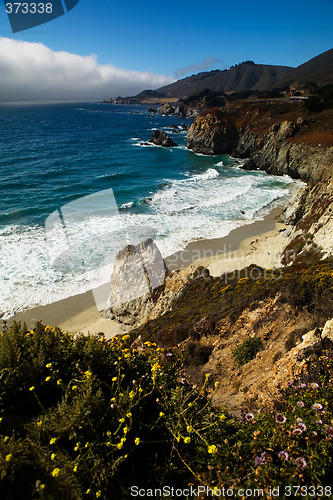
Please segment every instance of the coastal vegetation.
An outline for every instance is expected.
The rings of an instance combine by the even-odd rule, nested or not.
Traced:
[[[207,373],[201,386],[195,387],[188,383],[184,372],[183,353],[180,348],[162,348],[148,340],[139,350],[131,347],[129,335],[107,341],[102,337],[72,336],[60,330],[39,323],[30,331],[23,325],[15,324],[2,333],[0,341],[0,381],[1,387],[0,416],[0,490],[3,499],[22,498],[66,499],[95,498],[129,498],[130,486],[137,485],[143,488],[161,488],[166,484],[181,488],[191,485],[206,485],[218,492],[223,487],[236,491],[240,488],[262,488],[268,500],[270,487],[323,485],[327,495],[332,475],[333,401],[332,392],[333,360],[330,352],[323,352],[316,361],[308,364],[299,380],[289,381],[271,412],[255,409],[246,412],[240,420],[234,420],[225,410],[212,407],[209,399],[218,386]]]
[[[270,487],[330,485],[332,476],[333,360],[330,345],[308,359],[297,379],[288,381],[270,407],[247,406],[238,418],[232,417],[223,406],[212,405],[213,398],[223,381],[206,371],[200,384],[191,383],[187,372],[189,365],[204,366],[213,350],[199,345],[198,340],[215,335],[218,322],[228,317],[235,321],[245,308],[255,308],[259,302],[273,296],[297,309],[310,313],[315,324],[321,327],[330,316],[333,303],[333,259],[320,260],[315,253],[301,257],[281,272],[273,271],[264,275],[252,266],[244,270],[242,276],[226,275],[220,278],[210,278],[201,267],[175,302],[174,309],[130,334],[107,341],[103,336],[73,336],[59,329],[37,323],[31,331],[19,323],[5,328],[0,338],[0,490],[4,499],[21,498],[70,499],[91,498],[129,498],[130,486],[137,485],[143,488],[160,488],[166,483],[181,488],[191,485],[206,485],[218,492],[220,488],[262,488],[268,500]],[[259,351],[267,349],[266,343],[254,337],[243,341],[233,352],[235,365],[246,366]],[[140,345],[132,342],[140,332],[142,340]],[[290,339],[287,349],[294,348],[295,339]],[[190,343],[180,343],[189,336]]]

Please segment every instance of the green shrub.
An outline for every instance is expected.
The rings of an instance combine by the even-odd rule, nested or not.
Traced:
[[[262,341],[258,338],[249,338],[244,340],[241,344],[232,351],[232,355],[237,364],[240,366],[247,363],[256,357],[258,352],[263,349],[263,345]]]
[[[201,387],[196,388],[186,383],[182,366],[182,353],[177,349],[165,349],[147,341],[141,350],[131,349],[129,335],[109,340],[81,336],[74,338],[58,329],[37,324],[33,331],[16,324],[0,336],[0,482],[1,499],[6,500],[29,498],[50,500],[130,498],[129,489],[133,484],[146,489],[165,484],[178,488],[201,485],[218,489],[227,484],[236,494],[237,488],[263,488],[267,493],[270,487],[313,485],[330,487],[333,475],[332,457],[333,429],[333,360],[327,352],[304,367],[305,379],[290,382],[282,395],[277,412],[255,412],[246,414],[244,421],[237,421],[229,417],[224,410],[211,407],[208,387],[209,373]]]

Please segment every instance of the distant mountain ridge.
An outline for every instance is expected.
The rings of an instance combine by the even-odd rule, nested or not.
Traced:
[[[296,68],[285,66],[281,66],[257,64],[251,61],[246,61],[227,70],[213,70],[209,72],[204,72],[184,78],[173,83],[154,90],[146,90],[137,95],[136,98],[141,99],[149,98],[153,97],[158,98],[178,98],[187,97],[208,88],[217,92],[238,92],[246,90],[263,91],[276,87],[282,87],[290,84],[297,83],[315,82],[318,86],[333,83],[333,48],[300,65]]]
[[[192,94],[208,88],[214,91],[235,92],[246,90],[257,90],[261,91],[273,86],[280,79],[284,79],[291,72],[293,68],[282,66],[260,65],[248,61],[224,71],[218,70],[214,70],[210,72],[205,72],[182,79],[163,87],[156,89],[158,93],[166,97],[187,97]]]

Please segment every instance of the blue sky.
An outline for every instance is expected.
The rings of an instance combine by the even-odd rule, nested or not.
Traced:
[[[0,15],[0,37],[29,42],[40,42],[53,51],[63,51],[83,56],[95,54],[99,65],[109,65],[129,71],[146,72],[173,77],[197,72],[201,69],[225,68],[248,59],[253,60],[257,63],[296,66],[333,47],[333,0],[292,2],[283,0],[272,2],[265,0],[226,2],[222,0],[206,2],[183,0],[165,2],[129,0],[118,1],[100,0],[81,0],[72,11],[45,25],[12,35],[8,20],[2,4]]]

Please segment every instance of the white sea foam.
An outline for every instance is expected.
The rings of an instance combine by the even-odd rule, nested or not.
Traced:
[[[164,257],[185,247],[188,242],[202,238],[218,238],[226,235],[237,226],[248,223],[264,215],[271,203],[286,195],[286,187],[295,185],[289,177],[285,176],[273,178],[262,172],[249,172],[242,174],[231,168],[226,176],[220,162],[215,167],[208,168],[205,172],[188,176],[180,180],[169,180],[146,201],[143,213],[132,212],[134,200],[122,205],[122,213],[111,216],[94,216],[93,209],[91,215],[73,221],[66,236],[59,225],[46,242],[44,227],[11,226],[0,229],[0,310],[7,317],[18,311],[40,304],[44,305],[94,288],[108,281],[112,271],[112,265],[117,251],[129,243],[135,244],[148,237],[154,238]]]

